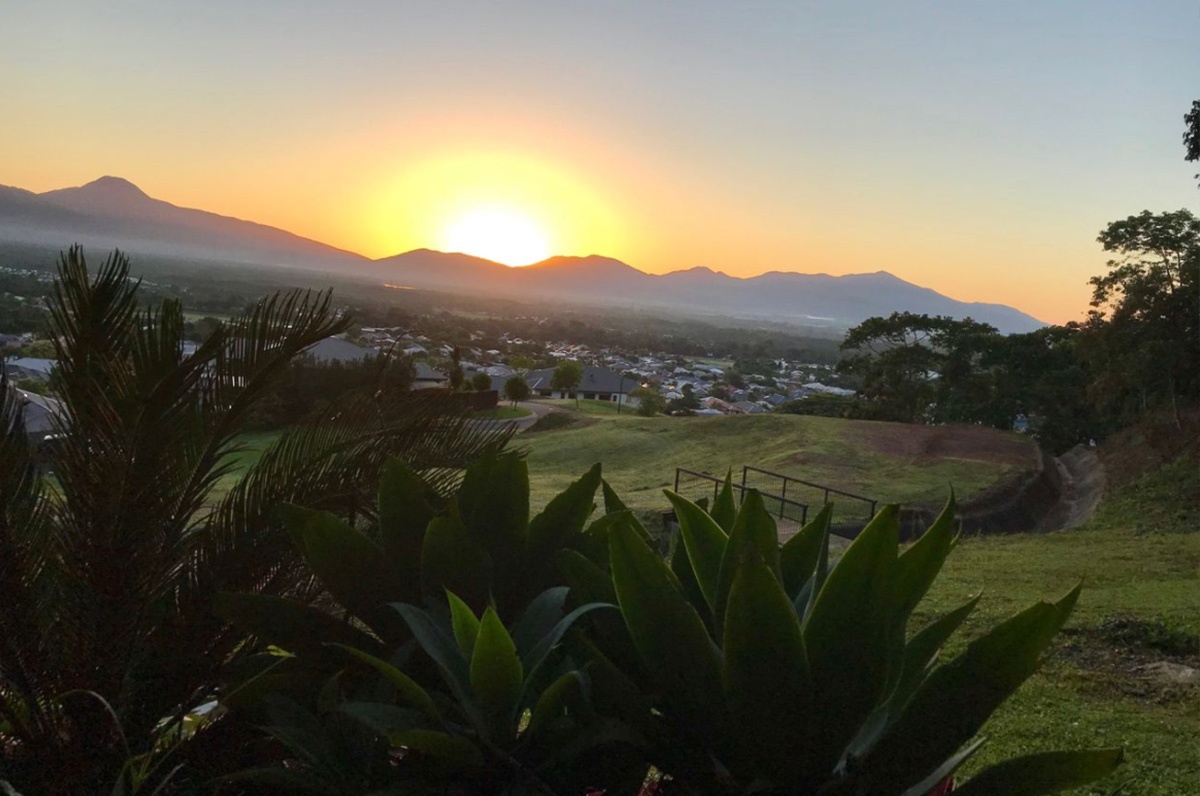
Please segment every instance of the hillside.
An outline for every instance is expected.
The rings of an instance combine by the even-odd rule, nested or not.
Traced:
[[[520,435],[515,443],[528,449],[534,506],[540,506],[598,460],[603,464],[604,475],[631,508],[648,513],[661,511],[667,505],[660,489],[673,486],[676,466],[723,476],[731,467],[739,480],[743,464],[757,466],[879,500],[904,504],[940,505],[949,497],[951,486],[962,499],[996,483],[1006,475],[1034,466],[1034,447],[1019,436],[980,427],[932,427],[790,415],[671,418],[641,418],[627,414],[595,416],[589,424],[559,431]],[[691,478],[679,490],[694,498],[711,491],[711,487]],[[804,502],[821,503],[822,493],[789,488],[788,495]]]

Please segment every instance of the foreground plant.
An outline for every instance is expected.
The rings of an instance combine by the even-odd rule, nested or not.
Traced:
[[[829,509],[780,548],[774,522],[754,491],[736,508],[728,482],[709,512],[668,491],[679,521],[681,544],[670,567],[648,545],[628,514],[614,522],[608,537],[612,588],[638,663],[637,668],[595,667],[614,682],[613,693],[641,694],[644,701],[595,702],[595,710],[620,715],[649,739],[649,758],[682,793],[892,794],[914,796],[935,792],[983,742],[977,735],[991,713],[1037,669],[1043,652],[1076,603],[1078,587],[1056,603],[1038,603],[975,640],[953,659],[938,666],[938,650],[974,609],[977,598],[910,634],[907,620],[932,583],[955,543],[953,500],[922,538],[901,553],[897,509],[889,506],[877,515],[831,568],[828,555]],[[966,794],[1045,794],[1084,784],[1113,770],[1121,760],[1120,749],[1030,755],[986,769],[954,791]],[[594,600],[604,588],[594,571],[569,553],[565,555],[580,590]],[[630,653],[619,633],[598,637],[595,647],[599,660],[619,660]]]
[[[281,501],[304,501],[349,517],[374,510],[365,488],[389,457],[399,456],[429,474],[428,483],[447,489],[458,467],[506,439],[506,433],[482,429],[427,396],[363,397],[332,413],[284,433],[223,496],[214,490],[232,471],[231,458],[259,400],[295,355],[350,324],[333,310],[328,294],[293,293],[267,298],[217,330],[190,357],[183,354],[184,315],[178,301],[142,310],[127,258],[116,252],[92,276],[79,249],[73,247],[61,260],[50,314],[58,361],[54,384],[65,411],[55,446],[43,455],[53,478],[40,477],[34,451],[21,426],[16,394],[0,388],[0,777],[26,796],[145,790],[189,779],[196,766],[184,764],[206,743],[218,747],[223,728],[213,721],[185,745],[181,729],[193,708],[213,699],[223,667],[242,653],[244,635],[212,615],[213,599],[222,590],[251,590],[303,600],[315,593],[274,510]]]

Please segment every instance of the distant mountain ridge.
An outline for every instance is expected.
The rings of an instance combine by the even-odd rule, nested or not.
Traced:
[[[902,311],[973,318],[1007,332],[1027,332],[1045,325],[1039,320],[1006,305],[962,302],[905,281],[885,271],[840,276],[773,271],[749,278],[734,277],[701,265],[660,275],[648,274],[619,260],[598,255],[553,257],[523,268],[511,268],[477,256],[420,249],[375,260],[262,224],[175,205],[151,197],[129,181],[116,177],[103,177],[83,186],[38,193],[0,185],[0,241],[64,247],[76,241],[90,247],[208,260],[317,269],[415,287],[528,300],[554,300],[620,308],[640,307],[698,314],[784,321],[805,325],[847,328],[870,316]]]

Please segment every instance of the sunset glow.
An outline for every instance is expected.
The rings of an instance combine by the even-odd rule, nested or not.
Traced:
[[[0,59],[6,123],[0,127],[0,184],[39,192],[84,184],[106,173],[124,177],[154,197],[279,228],[375,259],[423,248],[460,250],[517,265],[554,255],[606,255],[653,274],[705,265],[742,278],[773,271],[838,274],[885,271],[961,300],[1009,304],[1049,322],[1082,320],[1088,308],[1090,277],[1102,272],[1107,258],[1094,239],[1105,222],[1133,212],[1195,206],[1195,182],[1177,141],[1200,67],[1200,15],[1184,0],[1164,0],[1153,14],[1110,0],[1081,15],[1077,4],[861,4],[737,3],[481,4],[466,15],[453,4],[364,3],[345,9],[268,0],[250,5],[224,0],[164,4],[63,2],[9,4]],[[120,40],[120,51],[93,58],[95,41]]]
[[[551,253],[546,234],[531,220],[519,213],[502,208],[481,208],[469,212],[451,223],[445,232],[443,250],[449,252],[459,252],[485,258],[510,266],[523,266],[546,259]]]

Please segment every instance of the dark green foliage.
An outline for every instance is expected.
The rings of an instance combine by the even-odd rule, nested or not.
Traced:
[[[644,734],[647,757],[680,793],[809,793],[882,794],[925,793],[947,777],[978,747],[972,740],[992,711],[1036,669],[1042,654],[1078,596],[1078,588],[1057,604],[1041,603],[980,637],[952,661],[937,666],[938,649],[974,608],[975,600],[912,635],[907,629],[908,618],[933,581],[953,545],[953,502],[920,540],[901,553],[896,508],[882,510],[832,568],[827,565],[828,511],[824,512],[780,550],[774,540],[774,524],[760,502],[748,495],[727,534],[720,522],[686,500],[668,493],[678,515],[683,543],[668,568],[619,514],[608,535],[613,584],[638,663],[621,676],[646,696],[641,717],[630,706],[595,702],[596,711],[618,714]],[[1012,783],[1017,792],[1048,793],[1104,775],[1119,763],[1119,750],[1035,756],[1026,767],[998,767],[980,775],[977,792],[993,792],[994,783]],[[619,637],[598,635],[598,653],[606,662],[627,654]],[[594,576],[579,577],[586,567],[570,568],[572,587],[595,593]],[[1025,770],[1025,779],[1013,779],[1015,770]],[[719,494],[715,511],[726,513]]]
[[[1183,137],[1183,142],[1185,146],[1185,159],[1190,162],[1200,161],[1200,99],[1192,102],[1191,110],[1184,116],[1185,126]]]
[[[299,356],[289,364],[263,397],[255,411],[251,423],[252,427],[262,429],[284,428],[295,424],[316,413],[330,411],[345,402],[378,394],[396,395],[409,389],[413,378],[413,364],[406,358],[371,357],[360,362],[318,362],[307,356]]]
[[[528,384],[523,376],[515,375],[505,381],[503,393],[503,397],[515,404],[518,402],[527,400],[530,397],[531,391]]]
[[[278,503],[300,500],[349,517],[372,507],[366,488],[387,458],[399,455],[424,471],[447,472],[507,436],[481,429],[426,396],[351,403],[282,435],[247,474],[223,495],[214,492],[257,405],[295,356],[312,344],[345,328],[325,294],[294,293],[266,298],[216,331],[189,357],[182,356],[183,314],[177,301],[142,310],[127,259],[116,252],[92,275],[78,247],[62,257],[50,312],[58,363],[54,385],[67,413],[59,443],[46,456],[53,478],[39,478],[31,452],[16,429],[14,394],[3,388],[3,438],[0,442],[0,718],[0,772],[24,794],[151,791],[213,741],[236,728],[214,716],[188,743],[178,743],[186,714],[215,695],[223,666],[239,664],[247,649],[243,635],[212,615],[220,591],[256,590],[264,601],[253,621],[294,639],[316,618],[303,609],[315,586],[302,572],[276,511]],[[185,766],[173,781],[200,775],[198,768]],[[291,597],[300,610],[280,606]]]
[[[472,376],[471,382],[471,386],[474,391],[487,391],[491,389],[491,377],[484,373],[477,373]]]

